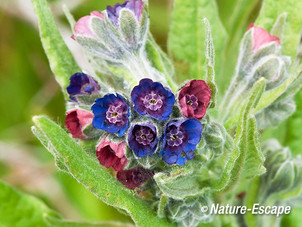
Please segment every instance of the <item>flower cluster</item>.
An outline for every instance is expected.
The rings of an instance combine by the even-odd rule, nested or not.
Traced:
[[[129,99],[122,95],[117,93],[113,94],[101,94],[100,89],[95,80],[91,77],[83,73],[76,73],[70,79],[70,84],[67,90],[71,97],[72,103],[76,103],[76,108],[67,112],[65,125],[74,138],[85,139],[89,139],[84,130],[91,124],[94,130],[102,131],[103,134],[96,148],[96,155],[101,165],[107,168],[112,167],[117,172],[117,179],[131,189],[139,187],[146,181],[153,176],[153,172],[138,166],[128,170],[123,170],[127,165],[128,161],[125,155],[126,149],[131,150],[137,159],[147,156],[154,156],[158,159],[162,159],[167,164],[174,164],[183,165],[194,157],[197,144],[201,141],[202,125],[199,120],[205,115],[207,107],[211,99],[211,90],[203,80],[191,80],[178,92],[177,98],[169,88],[165,87],[160,83],[147,78],[140,80],[139,84],[133,88]],[[77,95],[88,95],[93,93],[99,93],[100,98],[97,98],[91,107],[92,113],[87,110],[87,104],[81,108],[81,103],[77,103],[77,99]]]
[[[96,156],[100,164],[108,168],[112,167],[117,172],[116,176],[118,180],[131,190],[141,186],[144,182],[153,177],[155,166],[161,160],[167,164],[184,165],[194,157],[197,146],[200,141],[203,127],[200,121],[204,116],[211,99],[211,90],[204,80],[191,80],[175,94],[167,86],[163,76],[145,60],[143,65],[138,62],[130,66],[139,59],[145,59],[146,55],[142,54],[146,40],[148,24],[148,16],[145,3],[141,0],[133,0],[107,7],[105,11],[94,11],[88,16],[84,16],[77,21],[72,38],[85,48],[87,53],[107,61],[109,65],[113,62],[120,64],[124,62],[135,79],[131,90],[124,89],[129,95],[121,93],[102,93],[97,81],[85,73],[76,73],[71,76],[67,91],[70,96],[69,109],[67,113],[65,124],[74,139],[99,139],[96,146]],[[155,164],[144,165],[142,160],[148,160],[152,156]],[[139,160],[133,165],[133,159]],[[129,60],[132,55],[137,57]],[[143,74],[149,78],[142,78]],[[140,69],[145,66],[144,70]]]

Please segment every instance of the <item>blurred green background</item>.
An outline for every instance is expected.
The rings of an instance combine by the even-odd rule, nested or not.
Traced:
[[[52,208],[58,211],[66,218],[80,220],[118,220],[124,221],[130,219],[98,200],[89,192],[71,177],[65,174],[57,172],[52,157],[33,135],[30,130],[32,116],[42,114],[47,115],[63,125],[65,109],[63,96],[51,72],[39,38],[36,18],[32,8],[30,0],[0,0],[0,89],[1,93],[0,104],[0,178],[9,184],[21,190],[39,197],[43,200]],[[68,1],[48,1],[55,15],[58,24],[65,37],[71,44],[76,46],[75,42],[70,38],[71,31],[62,11],[62,3],[66,4],[76,19],[85,15],[94,10],[103,10],[108,5],[124,1],[110,0],[72,0]],[[168,31],[171,3],[167,0],[152,0],[150,6],[151,29],[158,43],[166,50],[166,40]]]

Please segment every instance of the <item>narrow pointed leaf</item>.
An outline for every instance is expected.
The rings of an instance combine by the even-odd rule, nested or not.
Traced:
[[[54,74],[57,81],[61,87],[66,99],[68,96],[66,92],[66,88],[68,85],[70,76],[75,73],[81,71],[74,59],[70,51],[66,45],[57,27],[49,7],[46,0],[32,0],[33,5],[38,19],[40,35],[43,46],[44,49],[48,58],[51,69]]]

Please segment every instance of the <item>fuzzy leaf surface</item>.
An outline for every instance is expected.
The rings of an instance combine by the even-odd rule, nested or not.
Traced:
[[[71,75],[77,72],[80,72],[81,70],[78,66],[73,57],[72,54],[66,45],[57,27],[49,7],[46,0],[32,0],[33,6],[38,19],[40,35],[43,46],[49,61],[50,67],[55,76],[57,81],[61,87],[66,98],[68,98],[68,94],[66,92],[66,88],[69,84],[69,79]]]
[[[216,2],[209,0],[198,0],[194,1],[180,0],[175,0],[173,6],[172,21],[168,43],[168,48],[170,56],[175,60],[177,75],[179,75],[178,81],[183,81],[187,79],[197,78],[202,79],[206,70],[206,65],[205,67],[206,60],[205,56],[206,48],[204,44],[206,39],[205,27],[202,21],[203,18],[207,18],[211,24],[217,57],[217,65],[216,70],[221,65],[220,63],[225,45],[227,35],[219,17]]]
[[[33,118],[35,125],[33,128],[34,133],[44,133],[41,137],[48,140],[48,146],[45,148],[51,148],[51,153],[55,155],[55,159],[62,161],[68,171],[78,182],[82,184],[95,195],[104,202],[115,207],[122,209],[129,213],[137,225],[142,226],[150,226],[150,224],[156,226],[172,226],[162,219],[159,219],[154,211],[143,201],[135,195],[135,193],[127,189],[109,174],[105,167],[101,166],[90,156],[75,142],[68,135],[65,131],[52,121],[43,116]],[[45,145],[44,141],[41,142]]]

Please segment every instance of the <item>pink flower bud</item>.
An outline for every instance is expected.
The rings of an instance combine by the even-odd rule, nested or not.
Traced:
[[[280,44],[280,41],[278,37],[272,36],[269,32],[264,29],[263,28],[254,26],[253,22],[252,24],[251,22],[248,30],[252,29],[253,31],[253,50],[256,51],[262,47],[262,46],[267,44],[271,42],[275,42],[278,44]]]
[[[97,147],[96,154],[99,161],[101,165],[103,165],[107,168],[108,168],[112,167],[114,170],[119,171],[123,169],[126,165],[127,164],[127,160],[125,156],[124,156],[126,148],[126,143],[124,142],[114,142],[110,141],[109,137],[105,136]]]
[[[94,115],[91,113],[90,112],[78,109],[75,109],[68,112],[65,120],[65,126],[69,131],[72,135],[73,138],[85,139],[86,137],[83,133],[83,129],[87,126],[92,123],[92,120]]]
[[[94,17],[98,17],[102,19],[104,19],[104,16],[102,12],[96,11],[92,11],[90,14],[90,16],[85,16],[81,18],[76,22],[75,27],[75,31],[76,35],[81,35],[96,39],[97,38],[96,34],[92,31],[91,26],[91,19]]]
[[[208,87],[205,81],[201,80],[192,80],[182,88],[179,93],[178,98],[182,114],[186,117],[189,118],[195,118],[199,120],[205,115],[207,107],[211,99],[211,91],[210,87]]]

